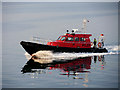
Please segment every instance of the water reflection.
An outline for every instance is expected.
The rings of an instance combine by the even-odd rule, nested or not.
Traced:
[[[56,60],[48,58],[46,59],[39,59],[35,57],[34,57],[27,61],[27,62],[24,67],[23,67],[21,71],[23,74],[26,73],[31,73],[30,76],[31,74],[31,78],[41,78],[37,76],[41,74],[49,74],[53,73],[53,71],[58,70],[59,70],[58,73],[59,71],[58,75],[60,75],[72,78],[73,79],[78,79],[82,80],[83,84],[81,84],[85,87],[88,87],[88,83],[90,80],[89,81],[88,76],[90,72],[92,64],[95,65],[93,64],[97,64],[101,70],[104,70],[104,67],[106,63],[105,60],[104,56],[93,56],[89,57],[81,57],[73,59],[61,59],[57,60],[59,59]],[[93,59],[93,63],[92,61]],[[76,84],[78,84],[77,82]],[[70,77],[71,76],[73,77]]]
[[[43,69],[52,70],[59,69],[62,73],[59,75],[67,75],[69,78],[69,75],[73,75],[76,76],[81,73],[89,73],[91,68],[91,62],[93,58],[95,64],[98,60],[99,61],[101,66],[101,70],[104,69],[104,65],[106,64],[105,61],[103,54],[102,56],[85,57],[76,58],[71,60],[69,58],[68,60],[66,59],[67,60],[63,59],[59,60],[47,59],[49,58],[45,59],[31,58],[22,69],[21,72],[24,73],[31,73],[38,72],[39,74],[42,73],[46,73],[41,70]],[[80,79],[82,78],[75,77],[72,79]]]
[[[94,56],[94,63],[98,62],[96,61],[98,60],[100,64],[101,68],[101,70],[103,70],[106,63],[105,60],[104,55],[100,56]]]

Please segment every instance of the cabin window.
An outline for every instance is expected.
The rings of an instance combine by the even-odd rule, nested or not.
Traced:
[[[75,37],[75,41],[79,41],[79,37]]]
[[[69,37],[65,40],[68,41],[73,41],[73,37]]]
[[[67,38],[65,37],[63,37],[62,36],[61,41],[63,41]]]
[[[81,36],[80,41],[85,41],[86,39],[82,37]]]

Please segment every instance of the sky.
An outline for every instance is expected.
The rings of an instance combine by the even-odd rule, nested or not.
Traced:
[[[10,39],[16,42],[20,41],[21,40],[31,40],[29,39],[33,36],[37,36],[41,38],[56,40],[59,36],[65,33],[68,28],[70,32],[73,29],[77,29],[81,30],[82,26],[82,20],[85,18],[89,20],[89,23],[87,23],[87,32],[92,34],[94,36],[90,38],[98,38],[102,32],[105,36],[105,41],[107,44],[116,43],[117,43],[118,39],[118,7],[117,2],[91,2],[90,3],[86,2],[60,2],[57,3],[53,2],[7,2],[3,2],[2,7],[3,13],[2,11],[3,19],[3,40],[4,40],[9,43]]]

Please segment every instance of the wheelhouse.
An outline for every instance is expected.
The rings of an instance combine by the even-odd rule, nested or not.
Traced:
[[[89,34],[84,34],[86,33],[82,34],[68,34],[60,36],[56,41],[52,42],[48,42],[47,45],[55,46],[59,47],[63,47],[76,48],[91,48],[91,42],[89,37],[93,35]]]

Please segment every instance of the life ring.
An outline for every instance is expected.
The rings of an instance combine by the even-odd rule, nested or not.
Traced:
[[[98,45],[98,47],[101,47],[102,45],[103,44],[99,42]]]

